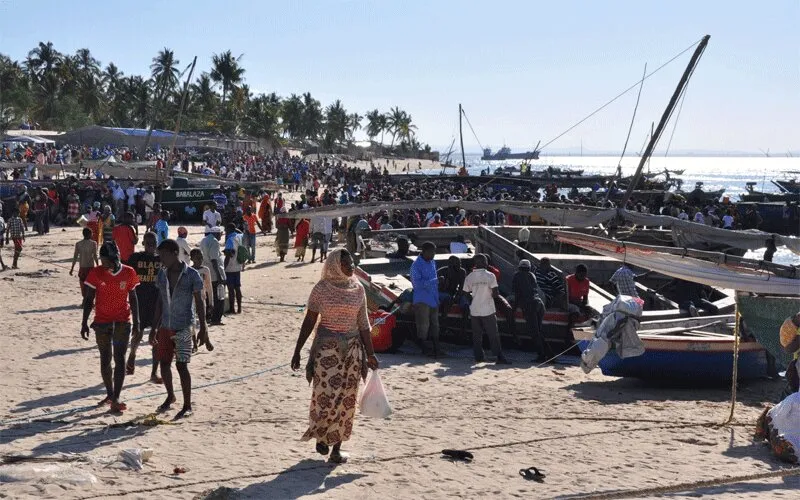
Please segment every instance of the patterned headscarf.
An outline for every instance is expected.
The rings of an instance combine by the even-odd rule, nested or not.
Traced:
[[[336,249],[328,254],[326,258],[322,272],[321,280],[327,280],[340,287],[346,287],[355,286],[357,283],[357,279],[353,276],[348,277],[342,270],[341,262],[344,249]]]

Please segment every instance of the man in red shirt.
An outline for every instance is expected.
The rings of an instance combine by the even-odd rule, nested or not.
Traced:
[[[578,264],[575,269],[575,273],[566,277],[568,297],[569,327],[571,327],[577,317],[588,314],[590,311],[588,305],[588,296],[590,289],[590,282],[588,278],[588,268],[583,264]]]
[[[88,320],[94,304],[95,312],[95,319],[91,326],[95,331],[96,341],[101,355],[101,374],[108,396],[97,405],[110,404],[112,412],[121,412],[127,409],[126,405],[119,400],[125,376],[125,357],[131,334],[138,338],[139,334],[138,300],[134,291],[140,282],[136,273],[131,267],[121,264],[118,248],[114,242],[107,242],[99,249],[101,265],[92,269],[86,279],[86,294],[84,298],[81,335],[84,340],[89,340],[89,327]],[[114,361],[113,380],[112,376],[112,356]]]
[[[139,242],[134,225],[135,218],[132,212],[126,212],[123,217],[122,223],[114,227],[112,231],[112,237],[118,248],[121,262],[128,262],[135,249],[135,245]]]

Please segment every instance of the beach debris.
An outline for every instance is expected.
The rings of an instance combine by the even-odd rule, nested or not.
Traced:
[[[800,419],[798,415],[800,411],[800,393],[793,393],[772,408],[766,408],[757,421],[754,439],[759,440],[766,440],[770,446],[773,454],[780,459],[790,463],[800,463]]]
[[[107,428],[125,428],[133,426],[140,426],[153,427],[159,425],[179,425],[176,423],[158,418],[157,413],[151,413],[146,415],[137,417],[129,421],[111,424]]]
[[[125,465],[135,470],[142,470],[143,464],[149,461],[153,454],[153,450],[148,448],[131,448],[120,451],[119,455],[119,460]]]
[[[173,473],[176,474],[183,474],[187,472],[187,469],[183,467],[176,467],[173,469]]]
[[[530,468],[520,470],[519,473],[523,478],[527,480],[531,480],[539,483],[543,483],[546,475],[541,472],[535,467],[528,467]]]
[[[42,269],[44,270],[30,271],[32,272],[22,271],[15,272],[15,276],[25,277],[30,278],[42,278],[49,277],[54,274],[59,272],[54,269]]]
[[[215,489],[203,491],[199,495],[195,496],[193,500],[231,500],[237,497],[238,490],[230,487],[221,486]]]
[[[470,452],[465,450],[447,449],[442,450],[442,455],[443,455],[453,460],[457,460],[467,462],[472,462],[474,458],[473,454]]]
[[[17,482],[21,482],[43,484],[68,484],[82,486],[92,486],[98,483],[98,478],[89,472],[81,470],[68,464],[48,463],[37,463],[21,464],[22,463],[0,467],[0,483]]]

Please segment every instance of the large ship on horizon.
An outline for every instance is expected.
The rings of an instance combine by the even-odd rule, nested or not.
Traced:
[[[481,160],[485,161],[500,160],[515,160],[519,159],[524,160],[539,160],[539,150],[537,149],[523,153],[512,153],[510,148],[503,146],[497,152],[493,152],[491,148],[484,148]]]

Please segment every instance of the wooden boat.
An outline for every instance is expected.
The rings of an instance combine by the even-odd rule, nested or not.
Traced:
[[[777,185],[781,189],[785,192],[797,194],[800,194],[800,183],[795,178],[790,180],[774,180],[773,183]]]
[[[644,343],[645,351],[644,355],[622,359],[612,350],[600,361],[599,366],[603,374],[608,376],[663,380],[681,380],[689,382],[709,383],[730,381],[732,377],[735,338],[734,333],[734,314],[696,318],[685,318],[662,321],[643,321],[638,330],[639,337]],[[738,380],[759,378],[766,374],[766,356],[764,347],[752,338],[743,338],[739,345]],[[594,335],[594,328],[577,328],[572,331],[582,350],[586,349]]]
[[[474,229],[474,244],[477,252],[489,255],[493,265],[500,270],[499,288],[502,296],[510,296],[512,279],[520,259],[525,257],[537,266],[541,258],[548,257],[553,267],[564,276],[572,272],[577,264],[582,263],[588,267],[591,281],[588,306],[598,312],[615,298],[609,279],[619,266],[619,261],[610,257],[572,253],[545,254],[529,252],[490,228],[481,226]],[[411,298],[400,296],[412,287],[409,277],[413,256],[400,259],[376,258],[360,260],[355,274],[366,289],[370,312],[380,308],[391,310]],[[665,286],[670,284],[670,279],[661,275],[653,274],[638,281],[640,294],[646,302],[644,317],[650,321],[675,319],[688,314],[666,295]],[[556,307],[546,310],[543,322],[543,334],[546,342],[556,349],[561,350],[574,344],[572,333],[568,328],[568,313]],[[440,326],[443,337],[452,337],[457,342],[470,342],[468,313],[455,304],[443,316]],[[532,347],[527,325],[521,312],[517,311],[510,317],[498,312],[497,319],[501,335],[518,337],[521,347]],[[414,334],[414,321],[409,304],[398,309],[397,336],[396,342]],[[720,313],[731,313],[734,306],[731,291],[712,289],[712,302]],[[441,253],[434,256],[438,268],[444,267],[452,254]],[[471,269],[473,254],[456,254],[465,268]],[[576,326],[589,326],[592,321],[591,317],[578,318]],[[437,227],[428,232],[443,230]]]
[[[764,192],[755,190],[756,182],[749,182],[745,184],[747,192],[739,196],[742,202],[783,202],[800,201],[800,193],[792,193],[788,192],[772,193]]]

